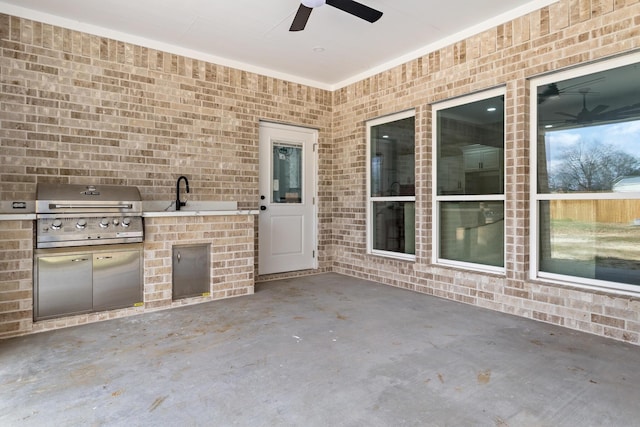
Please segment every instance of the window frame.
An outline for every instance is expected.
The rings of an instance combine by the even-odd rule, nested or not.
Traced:
[[[503,232],[503,267],[449,259],[440,257],[441,249],[440,223],[441,225],[440,208],[441,202],[470,202],[497,201],[502,202],[506,220],[506,185],[504,185],[506,177],[506,164],[505,160],[506,152],[506,107],[503,113],[503,145],[502,154],[503,168],[502,172],[503,186],[502,194],[464,195],[438,195],[438,130],[438,111],[475,102],[502,95],[506,100],[506,86],[502,86],[486,90],[432,104],[432,194],[432,234],[433,238],[432,245],[432,264],[495,274],[505,274],[506,252],[506,232]]]
[[[373,197],[371,190],[372,185],[371,178],[371,128],[379,125],[401,120],[416,116],[416,109],[411,109],[387,115],[366,121],[366,226],[367,254],[390,258],[407,261],[416,261],[416,255],[373,248],[374,220],[372,217],[374,211],[373,206],[375,202],[413,202],[415,207],[416,196],[397,196],[393,196]],[[416,149],[415,128],[414,129],[414,164],[415,164]],[[414,165],[414,182],[416,174]],[[413,226],[415,234],[415,218]]]
[[[553,72],[529,79],[530,137],[530,220],[529,251],[530,257],[529,274],[530,280],[538,280],[592,290],[611,290],[626,294],[639,295],[640,287],[636,285],[618,282],[540,271],[540,210],[541,202],[560,200],[584,200],[588,201],[605,200],[628,200],[640,199],[640,192],[627,192],[623,193],[609,192],[538,193],[538,116],[537,93],[538,87],[557,82],[601,72],[636,63],[640,65],[640,51],[622,56],[582,65],[562,71]]]

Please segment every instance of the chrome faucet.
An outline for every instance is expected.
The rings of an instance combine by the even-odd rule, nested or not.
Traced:
[[[186,192],[188,193],[190,192],[189,188],[189,184],[188,180],[186,176],[180,176],[177,181],[176,186],[176,210],[180,210],[182,206],[186,206],[186,202],[182,202],[180,199],[180,181],[184,179],[186,186]]]

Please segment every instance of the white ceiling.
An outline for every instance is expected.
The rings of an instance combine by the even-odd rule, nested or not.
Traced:
[[[326,89],[333,90],[430,52],[436,49],[557,1],[551,0],[360,0],[364,4],[384,13],[380,20],[372,24],[327,5],[314,9],[305,30],[300,32],[288,32],[300,0],[0,0],[0,12],[141,45],[165,51]]]

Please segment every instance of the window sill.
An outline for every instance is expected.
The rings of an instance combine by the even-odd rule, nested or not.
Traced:
[[[416,256],[411,254],[404,254],[393,252],[391,252],[374,250],[368,252],[368,255],[398,260],[399,261],[416,262]]]
[[[438,259],[433,262],[434,266],[453,268],[466,270],[481,273],[486,273],[498,275],[503,276],[507,273],[504,267],[496,267],[488,265],[471,263],[456,261],[449,260],[445,259]]]

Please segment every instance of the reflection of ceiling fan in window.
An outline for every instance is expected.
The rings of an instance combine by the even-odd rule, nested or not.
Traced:
[[[572,114],[565,112],[556,112],[557,115],[568,117],[570,118],[565,121],[568,123],[582,124],[597,121],[599,122],[621,120],[640,113],[640,103],[635,104],[622,107],[612,110],[608,110],[610,106],[601,104],[591,109],[587,109],[587,96],[590,92],[590,88],[583,88],[578,91],[583,97],[582,108],[583,109],[576,114]]]
[[[551,83],[544,88],[541,92],[539,91],[537,96],[538,104],[541,104],[550,99],[554,99],[558,98],[562,95],[566,95],[570,94],[572,95],[579,94],[582,92],[572,90],[578,87],[599,82],[605,79],[603,77],[599,77],[597,78],[567,86],[560,88],[557,83]]]
[[[557,112],[555,113],[562,116],[571,117],[566,122],[575,123],[584,123],[593,121],[598,120],[598,115],[602,113],[609,108],[609,106],[601,104],[590,110],[586,107],[586,98],[591,88],[583,88],[578,91],[582,94],[583,100],[583,109],[576,114],[571,114],[564,112]]]

